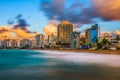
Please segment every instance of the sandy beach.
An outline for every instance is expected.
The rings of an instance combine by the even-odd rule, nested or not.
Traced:
[[[116,54],[120,55],[120,50],[71,50],[67,49],[69,50],[61,50],[59,51],[63,51],[67,52],[65,51],[72,52],[86,52],[91,53],[104,54]]]

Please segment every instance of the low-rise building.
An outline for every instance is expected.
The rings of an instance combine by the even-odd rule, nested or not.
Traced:
[[[69,36],[72,31],[73,33],[73,24],[66,20],[65,20],[61,22],[62,23],[58,25],[57,30],[57,34],[58,44],[62,47],[66,47],[64,48],[70,47],[70,36]]]

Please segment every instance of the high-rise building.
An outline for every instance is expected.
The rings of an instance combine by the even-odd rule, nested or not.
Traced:
[[[31,48],[31,41],[28,39],[23,39],[21,40],[20,41],[20,47],[23,48]]]
[[[70,45],[70,33],[73,32],[73,24],[72,24],[68,21],[62,21],[62,23],[58,25],[57,32],[58,45],[59,44],[64,46],[65,45],[71,46]]]
[[[98,24],[93,25],[90,29],[89,27],[85,32],[86,38],[86,42],[92,44],[96,43],[97,40],[99,40],[100,32],[100,27],[98,27]]]
[[[70,48],[77,49],[81,48],[80,47],[80,33],[78,32],[74,32],[70,33]]]
[[[37,34],[35,37],[35,42],[36,48],[39,48],[44,47],[44,38],[45,38],[44,34]]]

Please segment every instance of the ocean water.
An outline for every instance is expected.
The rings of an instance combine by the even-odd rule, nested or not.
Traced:
[[[77,61],[70,62],[65,59],[73,59],[73,57],[68,57],[70,56],[64,54],[58,55],[59,52],[53,52],[47,51],[47,53],[51,53],[52,54],[52,58],[50,54],[46,54],[45,51],[41,51],[23,50],[0,50],[0,80],[120,80],[120,67],[109,66],[97,64],[92,64],[84,63],[85,61],[80,63],[74,63]],[[87,58],[92,60],[93,59],[88,56],[87,57],[81,56],[83,57],[79,56],[81,57],[75,57],[74,60],[81,58],[87,59]],[[104,58],[102,61],[98,60],[98,63],[106,62]],[[54,55],[53,56],[53,53],[58,53]],[[116,57],[115,55],[115,58],[120,58],[118,57],[120,56]],[[81,60],[83,61],[83,59],[79,59]],[[107,62],[109,63],[109,59]],[[60,59],[63,58],[63,60]],[[112,59],[114,59],[113,58],[109,58]],[[65,52],[60,52],[63,53]],[[99,54],[97,57],[98,58]],[[118,60],[120,59],[116,59]],[[118,62],[120,61],[116,61]],[[54,59],[53,57],[54,56]],[[111,63],[111,60],[110,61]]]

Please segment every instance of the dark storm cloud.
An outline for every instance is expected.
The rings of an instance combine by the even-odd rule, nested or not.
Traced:
[[[18,24],[13,27],[15,28],[19,28],[20,26],[20,28],[25,30],[28,25],[29,27],[29,25],[26,21],[25,19],[18,19],[17,22]]]
[[[14,28],[20,28],[24,30],[26,30],[26,27],[30,26],[25,19],[23,19],[21,14],[20,14],[15,17],[17,20],[17,25],[14,26]]]
[[[22,14],[19,14],[14,18],[19,19],[22,17]]]
[[[44,11],[46,15],[49,19],[64,20],[68,20],[74,23],[91,23],[95,21],[91,20],[97,16],[95,15],[94,14],[94,10],[91,8],[84,8],[84,5],[82,3],[78,2],[73,3],[73,4],[66,8],[66,0],[42,0],[40,6],[42,11]]]
[[[73,1],[77,1],[71,5],[68,6],[70,7],[66,7],[66,0],[41,0],[40,7],[41,9],[46,15],[49,19],[62,20],[68,20],[72,22],[73,23],[87,24],[90,23],[96,23],[95,19],[97,18],[98,19],[105,21],[107,21],[120,20],[120,0],[115,0],[117,1],[111,0],[109,0],[109,2],[106,0],[88,0],[91,2],[91,6],[86,8],[83,6],[85,5],[79,2],[81,0],[75,0]]]
[[[10,25],[14,24],[14,21],[13,20],[9,20],[6,22]]]
[[[22,14],[18,14],[17,16],[9,20],[8,19],[8,23],[9,25],[13,25],[13,29],[15,29],[19,28],[27,32],[28,33],[33,33],[26,28],[30,26],[24,18],[22,18]],[[16,22],[18,23],[15,23]]]

